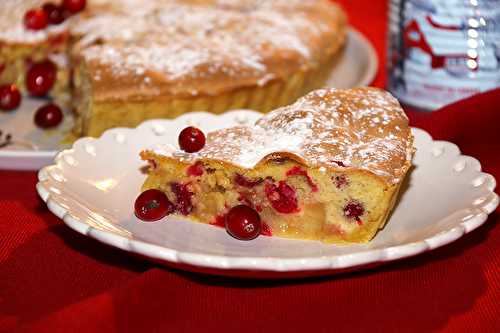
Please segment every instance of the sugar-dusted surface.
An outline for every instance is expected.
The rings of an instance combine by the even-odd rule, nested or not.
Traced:
[[[223,161],[250,169],[264,159],[289,155],[310,166],[333,168],[345,167],[364,169],[382,177],[390,183],[398,183],[409,167],[413,153],[413,140],[407,118],[396,99],[386,92],[375,88],[357,88],[348,90],[326,89],[315,91],[300,99],[292,105],[278,109],[264,116],[253,126],[239,126],[212,132],[208,134],[206,145],[199,153],[187,154],[170,145],[163,145],[151,148],[157,154],[175,158],[190,162],[200,159],[211,159]]]
[[[46,29],[31,31],[24,27],[23,19],[27,10],[40,7],[47,2],[43,0],[2,0],[0,4],[0,43],[30,45],[44,45],[69,30],[72,42],[70,49],[73,64],[83,64],[91,82],[94,101],[142,101],[157,97],[189,97],[193,95],[216,95],[241,88],[263,85],[272,80],[286,80],[299,71],[313,69],[332,60],[344,43],[346,36],[346,18],[341,9],[329,0],[275,0],[271,1],[251,0],[88,0],[86,10],[58,25],[49,25]]]
[[[104,1],[100,9],[91,10],[71,28],[72,34],[81,38],[75,46],[74,56],[85,63],[90,74],[97,101],[101,99],[151,95],[207,94],[211,95],[241,87],[258,84],[263,85],[270,80],[284,78],[299,70],[313,68],[331,57],[343,44],[345,37],[345,17],[339,7],[326,0],[297,1],[217,0],[176,0],[148,1],[128,0],[115,5]]]

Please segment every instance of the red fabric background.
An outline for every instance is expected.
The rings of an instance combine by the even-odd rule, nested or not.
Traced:
[[[486,224],[465,237],[443,248],[372,270],[321,278],[287,281],[252,281],[206,276],[170,270],[131,256],[119,250],[105,246],[72,231],[46,209],[35,193],[36,174],[31,172],[0,171],[0,331],[64,332],[183,331],[298,331],[329,332],[337,331],[412,332],[444,331],[449,332],[500,332],[500,245],[499,210],[492,214]],[[500,90],[472,99],[454,108],[429,115],[409,112],[413,125],[428,129],[436,138],[450,140],[458,144],[464,153],[475,156],[482,162],[483,169],[500,179],[500,141],[498,137],[500,128]],[[386,8],[385,1],[346,1],[342,2],[350,15],[351,23],[369,37],[377,49],[382,65],[384,59]],[[385,76],[382,66],[374,85],[383,87]]]

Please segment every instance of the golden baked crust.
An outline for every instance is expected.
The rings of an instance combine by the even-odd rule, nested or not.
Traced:
[[[252,126],[238,126],[208,133],[205,147],[197,153],[186,153],[170,145],[160,145],[143,151],[140,156],[152,165],[142,189],[161,189],[178,208],[177,213],[203,223],[218,224],[230,208],[243,203],[257,210],[266,224],[267,233],[276,236],[304,239],[312,239],[336,243],[369,241],[385,223],[395,203],[400,186],[411,165],[413,151],[413,139],[406,116],[396,100],[389,93],[373,88],[358,88],[347,90],[325,89],[312,92],[292,105],[278,109],[262,117]],[[189,205],[178,197],[178,188],[189,194]]]

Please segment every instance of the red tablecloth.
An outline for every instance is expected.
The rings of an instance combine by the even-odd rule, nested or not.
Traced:
[[[1,171],[0,177],[0,331],[20,330],[41,332],[134,331],[235,331],[239,332],[272,330],[276,332],[300,331],[325,332],[343,331],[418,332],[439,331],[500,332],[500,246],[499,209],[492,215],[484,226],[452,244],[428,253],[368,271],[314,279],[287,281],[247,281],[200,275],[170,270],[133,257],[122,251],[105,246],[72,231],[46,209],[35,193],[36,173]],[[461,110],[445,111],[429,115],[409,113],[413,124],[429,130],[435,137],[453,141],[459,145],[463,152],[480,159],[484,170],[500,178],[500,90],[462,104]],[[376,47],[382,64],[384,57],[386,6],[385,1],[342,1],[350,15],[352,24],[368,36]],[[385,78],[382,65],[374,85],[383,87]]]

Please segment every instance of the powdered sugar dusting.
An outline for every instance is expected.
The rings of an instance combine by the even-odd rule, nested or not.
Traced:
[[[152,149],[156,154],[179,158],[185,161],[193,161],[205,158],[224,161],[246,168],[252,168],[264,159],[291,154],[299,160],[311,166],[331,168],[358,168],[372,172],[386,179],[391,183],[397,183],[407,170],[413,153],[413,139],[408,124],[408,120],[396,99],[386,92],[373,88],[357,88],[349,90],[326,89],[315,91],[300,99],[293,105],[278,109],[264,116],[253,126],[239,126],[209,133],[206,146],[199,152],[194,154],[187,154],[172,147],[159,146]]]
[[[251,78],[263,85],[277,76],[269,67],[286,69],[276,58],[276,54],[280,54],[288,67],[300,67],[321,62],[321,42],[326,34],[332,34],[332,27],[341,22],[341,12],[327,0],[304,1],[269,1],[247,0],[183,1],[179,0],[142,2],[137,0],[127,0],[114,9],[98,15],[83,18],[72,27],[72,34],[82,37],[76,46],[85,60],[108,70],[115,77],[137,74],[138,70],[146,76],[152,75],[158,80],[168,81],[186,78],[224,77]],[[332,15],[318,14],[326,11]],[[343,32],[336,38],[343,39]]]
[[[83,65],[92,85],[93,100],[120,99],[131,99],[142,100],[145,96],[192,95],[206,94],[214,95],[244,87],[257,85],[262,86],[273,80],[286,79],[299,71],[312,69],[331,60],[345,42],[346,28],[346,19],[340,8],[328,0],[147,0],[88,0],[85,11],[68,19],[60,25],[51,25],[37,32],[24,28],[23,18],[27,10],[40,7],[47,2],[43,0],[1,0],[0,5],[0,42],[8,45],[19,43],[46,47],[53,39],[55,44],[64,39],[63,47],[67,45],[72,64]],[[66,44],[66,37],[70,37],[71,43]]]

